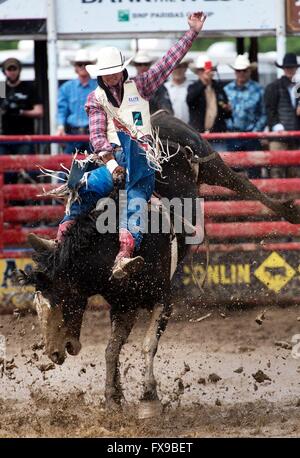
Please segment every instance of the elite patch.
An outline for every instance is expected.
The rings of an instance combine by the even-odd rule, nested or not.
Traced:
[[[133,95],[132,96],[128,96],[128,104],[131,105],[135,105],[140,103],[139,96]]]

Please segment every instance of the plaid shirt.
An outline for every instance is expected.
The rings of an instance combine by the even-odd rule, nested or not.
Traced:
[[[250,79],[246,84],[241,87],[236,84],[235,80],[225,86],[224,89],[227,95],[232,108],[232,118],[226,120],[228,130],[234,132],[238,131],[242,132],[263,131],[267,123],[266,112],[264,102],[264,91],[261,85]]]
[[[144,99],[148,100],[153,96],[156,91],[165,81],[190,48],[193,42],[197,37],[198,33],[194,31],[189,30],[180,38],[178,42],[174,44],[164,56],[146,72],[136,76],[132,79],[136,84],[138,92]],[[85,106],[89,119],[90,141],[94,149],[94,153],[109,152],[113,149],[107,138],[107,121],[106,114],[97,101],[94,91],[89,94],[87,102]],[[121,102],[121,91],[123,80],[118,85],[109,88],[112,94],[120,106]]]

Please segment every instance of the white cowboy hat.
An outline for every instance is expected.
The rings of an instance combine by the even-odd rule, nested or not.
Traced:
[[[244,55],[238,55],[235,60],[234,65],[231,65],[229,66],[235,70],[245,70],[249,68],[253,68],[257,66],[257,64],[253,63],[250,62],[249,59],[246,54],[242,54]]]
[[[155,59],[150,56],[146,53],[142,51],[139,51],[132,60],[132,63],[135,64],[142,64],[151,65],[154,61]]]
[[[190,63],[190,68],[193,72],[197,72],[197,70],[201,70],[205,69],[214,71],[216,70],[216,66],[214,66],[212,60],[206,55],[201,55],[199,56],[198,56],[195,62],[191,64]]]
[[[123,71],[128,65],[132,59],[132,58],[125,60],[125,58],[122,54],[117,48],[113,47],[104,47],[99,51],[96,65],[86,65],[86,69],[93,77],[115,74]]]
[[[70,63],[73,65],[77,63],[78,62],[94,64],[96,63],[96,60],[89,50],[83,49],[79,50],[78,50],[74,58],[75,59],[70,60]]]

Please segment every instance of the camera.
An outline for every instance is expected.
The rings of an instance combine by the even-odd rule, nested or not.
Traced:
[[[6,114],[10,116],[17,116],[20,114],[20,110],[24,108],[24,103],[22,99],[19,94],[16,93],[8,95],[2,102],[1,105],[1,110],[2,114]]]

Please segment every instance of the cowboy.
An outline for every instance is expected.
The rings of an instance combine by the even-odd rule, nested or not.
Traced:
[[[140,217],[131,225],[131,221],[137,210],[135,198],[139,200],[139,205],[146,207],[154,189],[155,171],[147,153],[152,148],[148,140],[151,136],[151,129],[149,105],[148,101],[159,87],[163,84],[173,70],[190,48],[202,28],[206,18],[202,12],[192,13],[188,18],[189,29],[171,48],[159,61],[146,72],[129,79],[126,68],[132,59],[125,60],[122,54],[117,48],[109,47],[100,50],[96,65],[87,65],[88,72],[96,77],[98,82],[98,88],[89,95],[86,108],[89,117],[90,139],[95,154],[99,156],[105,165],[94,170],[87,176],[86,185],[79,189],[80,200],[73,203],[70,209],[70,214],[65,216],[59,228],[58,240],[61,240],[68,227],[79,214],[90,211],[101,197],[107,196],[113,188],[113,175],[122,174],[126,168],[126,180],[125,189],[127,197],[127,206],[120,216],[119,231],[120,249],[113,267],[112,276],[116,278],[122,278],[131,273],[139,271],[143,264],[143,259],[140,255],[133,257],[134,250],[138,250],[142,240],[142,230],[145,224],[144,212],[139,213]],[[45,240],[35,236],[30,243],[37,249],[53,249],[54,242]]]
[[[251,78],[252,69],[256,67],[256,63],[250,63],[249,59],[246,54],[236,56],[234,64],[231,68],[235,70],[235,80],[226,85],[224,89],[228,97],[232,110],[232,117],[227,120],[227,127],[229,132],[256,132],[263,131],[266,126],[267,121],[264,102],[264,90],[262,86]],[[230,151],[250,151],[261,150],[261,145],[258,139],[234,139],[228,141],[228,147]],[[259,178],[261,175],[261,170],[257,167],[253,167],[248,170],[248,178]]]
[[[275,63],[277,67],[283,69],[283,76],[268,85],[265,92],[265,102],[269,129],[274,132],[300,130],[300,99],[297,95],[295,89],[295,76],[297,71],[300,66],[297,61],[297,56],[293,53],[287,53],[283,59],[282,65]],[[299,149],[299,139],[275,139],[270,142],[269,146],[270,150],[276,150]],[[283,168],[273,167],[270,172],[270,176],[279,178],[299,176],[299,168],[295,167]]]
[[[154,94],[149,101],[150,115],[161,109],[167,110],[169,112],[173,115],[173,110],[171,101],[167,90],[165,85],[163,83],[157,90]],[[143,51],[139,51],[135,56],[132,61],[132,63],[135,67],[138,75],[145,72],[149,70],[151,66],[155,61],[155,59],[151,58],[147,53]]]
[[[83,135],[89,133],[88,126],[88,118],[85,109],[85,104],[89,93],[97,88],[97,81],[92,79],[86,69],[86,65],[95,63],[97,59],[94,59],[89,51],[85,49],[77,50],[75,58],[70,61],[78,77],[64,83],[60,86],[58,96],[57,119],[57,135]],[[89,144],[81,142],[68,143],[65,150],[65,154],[71,154],[77,149],[80,151],[89,151]]]

